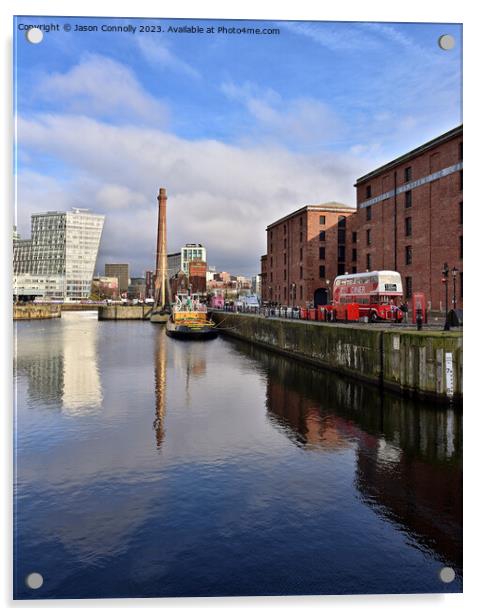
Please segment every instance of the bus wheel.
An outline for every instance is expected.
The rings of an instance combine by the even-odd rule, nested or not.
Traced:
[[[377,314],[375,312],[371,312],[369,318],[370,322],[373,323],[377,322]]]

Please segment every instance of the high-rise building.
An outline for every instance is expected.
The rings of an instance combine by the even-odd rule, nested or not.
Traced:
[[[187,274],[189,274],[189,261],[200,261],[207,262],[206,248],[201,244],[185,244],[181,249],[181,269]]]
[[[110,277],[117,277],[119,285],[119,293],[127,293],[129,285],[129,264],[105,264],[105,276]]]
[[[30,295],[27,291],[34,291],[31,295],[70,300],[87,299],[90,295],[94,269],[104,222],[104,216],[91,213],[87,209],[75,208],[68,212],[55,211],[31,215],[31,240],[14,239],[14,296]]]
[[[174,277],[181,269],[181,252],[177,252],[175,253],[171,253],[167,255],[167,259],[168,279]]]

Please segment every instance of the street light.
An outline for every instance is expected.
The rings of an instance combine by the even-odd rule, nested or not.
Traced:
[[[452,268],[453,286],[453,297],[452,302],[453,306],[453,310],[456,310],[456,276],[458,272],[458,270],[455,266]]]
[[[442,281],[445,285],[445,320],[444,331],[450,331],[450,326],[448,318],[448,282],[449,268],[447,263],[445,261],[442,272],[442,277],[443,275]]]
[[[328,279],[326,279],[327,291],[327,303],[329,306],[330,302],[330,289],[329,284],[330,286],[330,280]]]
[[[294,299],[295,295],[296,283],[292,282],[294,283],[291,283],[291,291],[292,305],[292,309],[294,306]]]

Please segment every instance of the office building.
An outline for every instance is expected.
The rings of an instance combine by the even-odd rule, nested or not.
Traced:
[[[14,239],[13,245],[14,249],[14,296],[21,297],[27,286],[38,297],[48,297],[67,300],[78,300],[87,299],[90,295],[94,269],[104,222],[104,216],[91,213],[87,209],[75,208],[68,212],[50,212],[31,215],[31,239]]]
[[[129,265],[124,263],[125,264],[105,264],[104,272],[106,277],[117,277],[118,281],[119,291],[120,294],[126,294],[128,290],[130,280],[129,279]]]

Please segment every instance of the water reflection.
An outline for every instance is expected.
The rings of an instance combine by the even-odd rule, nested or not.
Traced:
[[[318,371],[254,349],[253,353],[267,368],[267,411],[269,419],[299,446],[311,450],[325,451],[356,446],[356,467],[355,484],[362,499],[379,513],[402,527],[412,540],[431,552],[438,554],[442,561],[460,571],[462,567],[462,415],[450,408],[412,402],[357,383],[338,378],[329,378]]]
[[[23,582],[34,561],[46,584],[34,597],[175,596],[387,592],[451,592],[461,590],[460,576],[448,589],[439,581],[438,572],[443,563],[461,567],[461,419],[458,413],[388,396],[381,398],[378,391],[221,338],[205,344],[185,343],[167,338],[163,329],[144,322],[99,322],[79,313],[51,323],[20,323],[18,342],[15,537],[16,596],[34,598]],[[82,358],[86,365],[78,379],[73,372]],[[83,397],[83,409],[75,402]]]
[[[19,375],[26,375],[28,382],[28,396],[32,404],[39,402],[46,405],[59,407],[63,413],[70,415],[81,415],[98,411],[102,405],[102,391],[98,360],[98,325],[96,312],[64,313],[60,323],[46,321],[40,328],[36,322],[23,324],[28,331],[28,335],[17,336],[16,359],[16,370]]]
[[[165,435],[164,428],[164,420],[166,412],[166,388],[167,358],[167,350],[166,352],[167,342],[164,327],[156,326],[157,331],[156,334],[154,362],[155,372],[154,378],[155,388],[155,418],[153,423],[156,439],[156,443],[157,449],[161,447]]]

